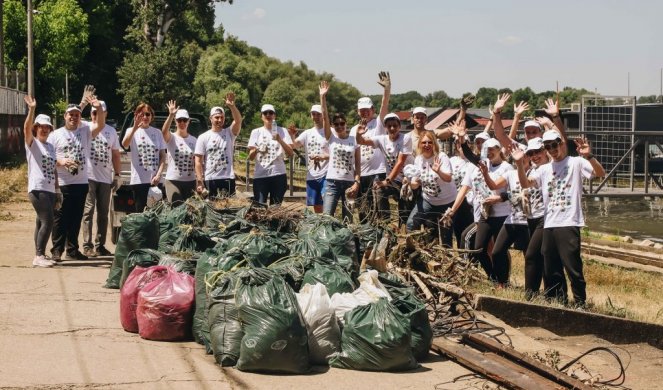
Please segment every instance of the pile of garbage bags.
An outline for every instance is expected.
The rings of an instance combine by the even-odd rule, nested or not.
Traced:
[[[369,242],[377,242],[385,231],[369,225],[348,226],[331,217],[306,212],[297,226],[282,224],[279,231],[274,230],[274,219],[262,225],[251,213],[259,206],[248,204],[244,208],[216,209],[202,199],[191,199],[174,209],[162,202],[142,213],[126,216],[123,222],[114,260],[105,287],[120,288],[120,319],[124,329],[151,340],[168,341],[193,339],[204,346],[220,366],[234,366],[243,371],[288,374],[306,374],[312,365],[327,365],[340,368],[373,371],[400,371],[413,369],[427,356],[432,340],[432,332],[425,305],[416,295],[415,290],[398,276],[370,269],[360,273],[359,262]]]

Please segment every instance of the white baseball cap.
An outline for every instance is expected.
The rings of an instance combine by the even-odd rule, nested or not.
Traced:
[[[481,132],[474,137],[475,141],[478,139],[483,139],[484,141],[487,140],[491,139],[490,135],[486,132]]]
[[[50,117],[47,115],[43,114],[39,114],[35,119],[33,126],[34,125],[47,125],[53,128]]]
[[[371,99],[368,97],[363,97],[359,99],[357,105],[358,105],[358,109],[364,109],[371,108],[373,107],[373,103]]]
[[[390,114],[385,115],[383,122],[384,123],[385,123],[390,119],[394,119],[400,122],[400,119],[397,114],[393,113],[388,113]]]
[[[175,120],[184,118],[186,119],[190,119],[188,112],[186,109],[178,109],[175,115]]]
[[[322,109],[321,105],[317,104],[311,107],[310,112],[314,112],[322,114]]]
[[[484,144],[483,145],[484,148],[488,148],[501,147],[500,143],[497,139],[491,138],[487,140],[486,140]]]
[[[266,104],[262,105],[260,112],[263,113],[267,111],[272,111],[276,113],[276,111],[273,105],[269,104]]]
[[[102,111],[106,112],[107,110],[107,106],[105,102],[106,101],[99,101],[100,105],[101,105]],[[93,106],[92,105],[91,112],[96,112],[97,110],[97,108]]]
[[[412,112],[413,117],[415,114],[422,113],[427,116],[427,113],[425,108],[423,107],[415,107]]]
[[[539,150],[543,148],[544,147],[542,138],[538,137],[529,140],[527,145],[526,152],[532,151],[535,150]]]
[[[72,112],[70,111],[75,111],[82,112],[81,107],[75,104],[69,104],[66,109],[65,113]]]
[[[210,115],[209,116],[211,117],[215,115],[220,114],[225,115],[225,112],[223,108],[218,106],[214,106],[216,107],[212,107],[210,111]]]
[[[559,132],[551,129],[551,130],[546,131],[543,135],[542,141],[544,142],[549,141],[554,141],[558,139],[561,140],[562,138]]]

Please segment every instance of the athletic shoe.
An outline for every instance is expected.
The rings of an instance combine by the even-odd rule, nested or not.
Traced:
[[[65,259],[68,260],[87,260],[89,259],[88,256],[84,255],[84,254],[77,250],[75,252],[71,254],[67,253],[65,256]]]
[[[35,256],[33,260],[33,267],[39,267],[48,268],[53,267],[53,263],[51,261],[47,260],[42,256]]]
[[[62,257],[60,253],[58,252],[52,252],[51,260],[53,260],[55,262],[60,262],[62,261]]]
[[[97,256],[97,252],[92,248],[84,248],[83,253],[86,256],[91,257],[95,257]]]
[[[100,247],[96,249],[95,254],[97,256],[113,256],[113,253],[112,253],[104,247],[102,246],[100,246]]]

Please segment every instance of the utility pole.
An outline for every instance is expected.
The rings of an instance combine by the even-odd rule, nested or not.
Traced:
[[[0,0],[0,84],[1,86],[5,79],[4,50],[4,35],[3,31],[4,31],[3,19],[4,11],[3,6],[4,0]]]
[[[27,85],[28,83],[28,94],[34,97],[34,69],[33,46],[33,13],[32,0],[27,0],[27,46],[28,74],[27,76],[28,80]]]

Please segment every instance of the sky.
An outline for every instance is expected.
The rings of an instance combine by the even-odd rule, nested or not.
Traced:
[[[377,83],[377,73],[382,70],[390,71],[392,79],[392,93],[399,93],[414,90],[424,94],[444,89],[452,98],[485,87],[517,89],[528,86],[537,92],[568,86],[596,91],[603,95],[660,95],[663,63],[663,1],[569,0],[546,1],[422,0],[399,1],[385,0],[324,0],[234,0],[234,4],[216,3],[216,24],[222,23],[226,32],[261,49],[267,54],[283,61],[304,62],[312,71],[333,73],[337,79],[351,83],[365,94],[380,94],[382,89]]]

